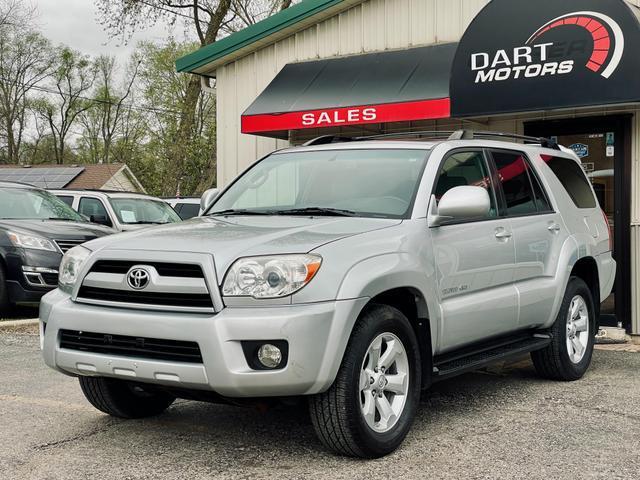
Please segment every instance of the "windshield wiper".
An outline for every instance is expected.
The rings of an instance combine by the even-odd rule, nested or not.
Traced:
[[[50,217],[45,220],[54,221],[77,221],[79,220],[69,219],[71,218],[54,217]]]
[[[128,225],[141,225],[145,224],[154,225],[163,225],[171,222],[143,221],[137,221],[135,222],[126,222],[123,224]]]
[[[289,215],[332,216],[340,216],[349,217],[358,216],[357,212],[349,210],[323,207],[307,207],[301,208],[283,210],[279,210],[271,212],[274,215]]]
[[[275,213],[272,211],[263,211],[244,209],[227,209],[223,210],[214,212],[207,214],[207,216],[223,216],[244,215],[272,215]]]

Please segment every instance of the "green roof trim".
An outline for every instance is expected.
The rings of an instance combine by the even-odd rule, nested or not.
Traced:
[[[278,32],[340,3],[344,0],[304,0],[299,3],[242,30],[202,48],[188,55],[177,59],[176,64],[177,72],[191,72],[207,64],[220,59],[248,45]]]

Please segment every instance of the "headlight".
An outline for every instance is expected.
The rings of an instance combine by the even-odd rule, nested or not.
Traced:
[[[6,233],[14,246],[27,249],[33,249],[57,252],[59,252],[58,248],[50,241],[42,237],[33,235],[13,232],[10,231]]]
[[[86,261],[92,252],[83,246],[77,246],[67,251],[63,258],[59,270],[59,288],[69,294],[78,280],[80,272]]]
[[[305,286],[314,276],[320,267],[322,259],[319,255],[303,254],[299,255],[280,255],[242,258],[236,261],[227,272],[223,285],[223,296],[250,296],[258,299],[284,297],[290,295]]]

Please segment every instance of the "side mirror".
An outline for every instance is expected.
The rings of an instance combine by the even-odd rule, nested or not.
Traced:
[[[112,223],[106,216],[100,215],[91,215],[89,219],[93,223],[94,223],[110,227],[112,227]]]
[[[459,220],[487,217],[490,211],[491,205],[489,194],[485,188],[474,186],[459,186],[449,190],[441,197],[440,202],[436,202],[435,196],[432,196],[429,215],[429,226],[436,227],[445,222]]]
[[[212,205],[214,201],[217,197],[219,193],[219,189],[215,188],[207,190],[203,193],[201,198],[200,205],[201,211],[204,212]]]

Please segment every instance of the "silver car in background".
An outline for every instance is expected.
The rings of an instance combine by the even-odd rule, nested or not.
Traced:
[[[162,199],[144,194],[114,191],[96,190],[49,190],[79,213],[92,222],[113,228],[120,232],[136,230],[154,225],[179,222],[183,219]]]
[[[180,225],[168,225],[97,240],[69,251],[62,262],[59,289],[43,298],[40,319],[44,362],[62,373],[78,377],[85,396],[97,409],[117,417],[138,418],[162,413],[177,397],[219,402],[288,397],[307,399],[314,428],[325,447],[340,454],[368,458],[386,455],[398,447],[408,433],[419,404],[420,392],[434,382],[530,351],[539,375],[568,382],[582,378],[590,365],[601,300],[610,294],[616,274],[608,225],[576,156],[547,140],[526,144],[493,140],[495,135],[459,132],[448,138],[433,141],[320,138],[302,147],[280,150],[255,163],[216,197],[205,194],[205,214]]]

